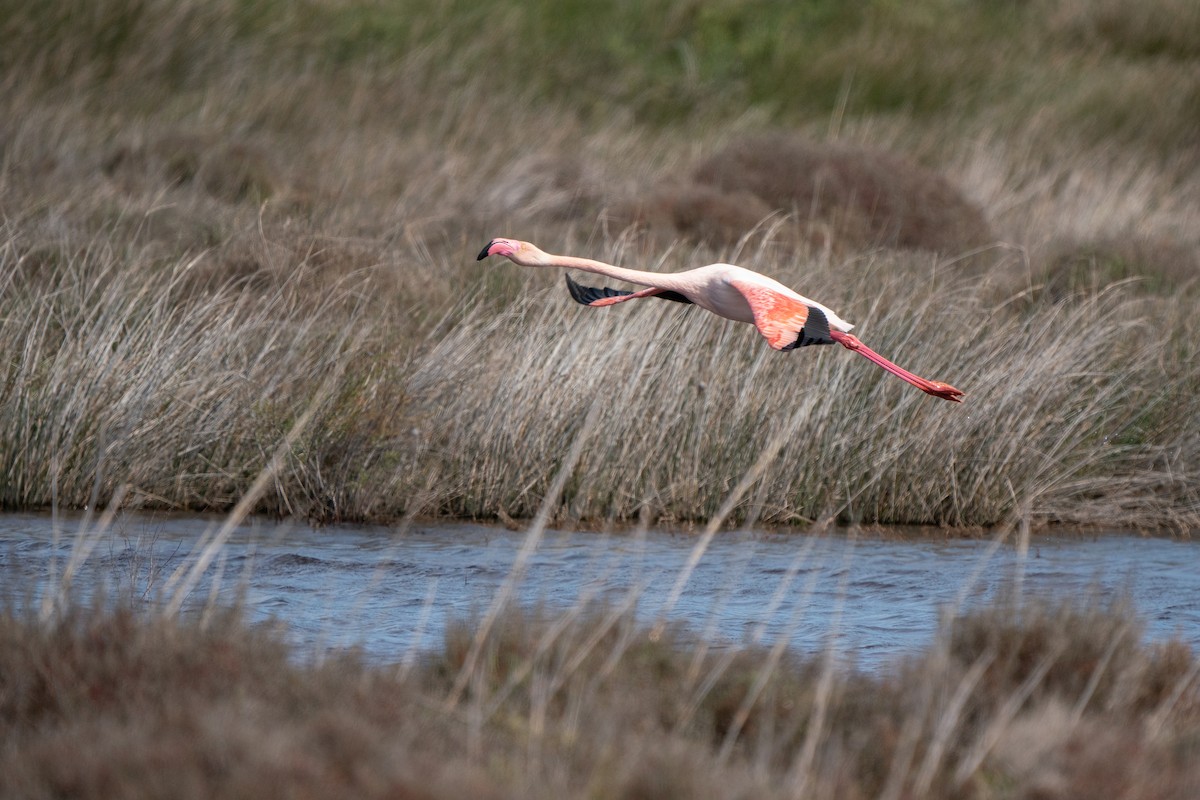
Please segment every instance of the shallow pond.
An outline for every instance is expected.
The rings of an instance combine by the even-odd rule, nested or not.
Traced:
[[[1025,597],[1094,596],[1096,602],[1127,596],[1145,620],[1149,638],[1176,635],[1200,649],[1200,541],[1123,534],[1036,536],[1023,559],[1013,543],[906,533],[718,533],[673,603],[667,603],[699,535],[662,532],[608,534],[548,530],[531,557],[515,595],[521,603],[567,609],[584,598],[635,602],[638,616],[650,622],[661,614],[722,646],[757,641],[768,644],[787,636],[796,649],[816,651],[835,638],[839,650],[865,668],[928,645],[941,609],[956,603],[978,605],[1017,585]],[[395,662],[440,642],[447,622],[484,611],[509,573],[526,534],[495,527],[465,524],[416,525],[406,530],[356,526],[314,528],[258,520],[236,528],[189,595],[188,604],[199,608],[212,597],[231,603],[241,592],[252,619],[282,619],[301,650],[359,646],[373,659]],[[142,599],[160,598],[172,572],[188,563],[196,543],[219,526],[220,519],[128,514],[106,529],[83,537],[79,518],[54,521],[44,514],[0,514],[0,575],[10,602],[28,603],[61,577],[74,547],[86,542],[93,548],[74,576],[74,590],[86,599],[100,589]]]

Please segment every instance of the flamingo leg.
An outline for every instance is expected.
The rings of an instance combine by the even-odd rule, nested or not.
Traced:
[[[656,288],[651,288],[624,295],[601,298],[587,304],[592,307],[604,307],[631,300],[653,296],[661,293],[665,290]]]
[[[922,378],[904,369],[872,350],[864,344],[855,335],[833,330],[829,336],[848,349],[857,352],[885,370],[929,394],[953,402],[961,402],[963,392],[945,383]]]

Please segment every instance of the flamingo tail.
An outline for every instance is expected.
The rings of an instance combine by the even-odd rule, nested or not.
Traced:
[[[857,352],[888,372],[929,394],[953,402],[961,402],[963,392],[943,382],[924,379],[902,368],[869,348],[854,335],[831,329],[830,335],[833,339],[848,349]]]

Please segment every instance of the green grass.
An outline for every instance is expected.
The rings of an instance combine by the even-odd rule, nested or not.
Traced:
[[[792,124],[845,107],[855,114],[911,114],[926,118],[1048,116],[1051,130],[1073,129],[1096,141],[1109,137],[1113,123],[1162,152],[1188,143],[1196,122],[1194,65],[1200,51],[1200,13],[1183,0],[1086,3],[1058,0],[1023,3],[963,3],[950,0],[787,3],[776,0],[692,4],[668,0],[600,6],[584,2],[552,3],[512,0],[480,6],[470,2],[302,2],[165,2],[161,0],[103,0],[95,4],[63,0],[43,4],[3,3],[6,71],[22,71],[51,85],[131,86],[160,98],[183,92],[204,93],[241,68],[276,74],[315,71],[327,75],[372,71],[417,74],[450,90],[478,81],[489,91],[529,97],[599,121],[617,113],[651,125],[712,124],[753,110],[772,123]],[[1156,87],[1151,116],[1140,113],[1145,94],[1126,91],[1124,73],[1141,74],[1146,88]],[[1134,112],[1142,130],[1134,131],[1121,118],[1122,109]]]

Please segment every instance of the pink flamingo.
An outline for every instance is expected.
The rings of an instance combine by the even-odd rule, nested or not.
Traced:
[[[645,297],[656,297],[677,302],[695,304],[724,318],[753,324],[773,349],[787,351],[802,346],[837,343],[864,356],[885,370],[929,394],[953,402],[961,402],[963,392],[945,383],[925,379],[908,372],[869,348],[850,332],[853,327],[826,306],[806,298],[767,276],[735,265],[718,263],[676,273],[658,273],[625,268],[585,258],[547,254],[531,243],[507,238],[497,238],[490,241],[479,254],[477,261],[493,255],[504,256],[520,266],[573,268],[648,287],[636,292],[582,286],[566,276],[569,291],[576,302],[596,308]]]

